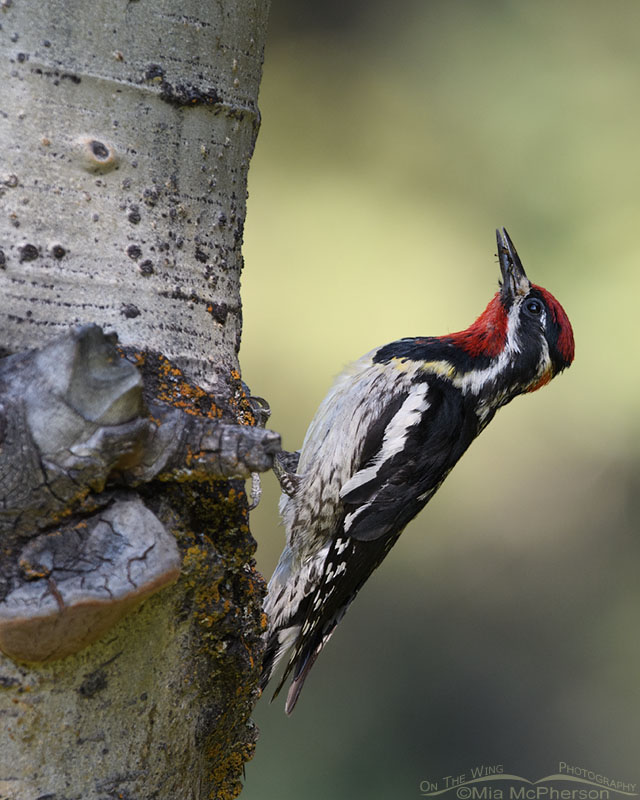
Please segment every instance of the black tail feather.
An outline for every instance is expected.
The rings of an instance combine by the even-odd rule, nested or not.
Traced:
[[[287,699],[285,705],[285,714],[290,715],[293,711],[303,687],[305,681],[310,671],[322,649],[326,639],[310,653],[306,657],[300,668],[296,670],[296,674],[292,681],[287,695]]]
[[[317,629],[310,634],[300,636],[271,700],[275,700],[293,671],[293,678],[289,689],[285,706],[285,712],[290,715],[295,706],[306,679],[318,656],[330,638],[337,623],[333,622],[325,633]]]
[[[310,671],[319,655],[361,587],[373,570],[382,560],[399,535],[395,530],[392,535],[371,541],[348,540],[346,549],[342,540],[336,539],[325,561],[325,569],[319,584],[304,600],[286,624],[287,628],[298,627],[298,631],[285,669],[272,697],[272,701],[278,696],[289,676],[293,674],[285,707],[286,714],[291,714]],[[281,652],[283,640],[278,632],[286,630],[284,626],[270,635],[265,653],[261,686],[265,687],[273,673]]]

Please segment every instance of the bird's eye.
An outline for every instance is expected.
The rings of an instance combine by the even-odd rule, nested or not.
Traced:
[[[531,299],[525,302],[525,306],[526,310],[531,314],[535,316],[539,316],[542,312],[543,308],[542,304],[539,300],[535,299]]]

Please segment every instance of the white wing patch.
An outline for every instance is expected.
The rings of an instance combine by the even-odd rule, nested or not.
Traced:
[[[410,428],[419,423],[424,413],[430,405],[427,399],[428,387],[427,382],[420,382],[412,387],[407,397],[399,409],[389,422],[384,433],[381,447],[370,466],[358,471],[344,483],[340,491],[340,497],[343,498],[353,490],[375,479],[382,465],[403,450]],[[368,505],[365,504],[346,516],[344,526],[345,533],[356,518]]]

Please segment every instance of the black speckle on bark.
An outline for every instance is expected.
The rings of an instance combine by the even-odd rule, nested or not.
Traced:
[[[203,90],[190,84],[178,84],[174,86],[167,81],[163,80],[161,84],[160,98],[166,102],[177,107],[204,105],[214,105],[224,102],[219,93],[215,88],[211,87],[207,90]]]
[[[51,254],[55,259],[59,260],[63,258],[67,253],[66,249],[62,246],[56,243],[51,249]]]
[[[124,304],[121,310],[121,314],[126,318],[135,318],[139,316],[141,312],[134,304]]]
[[[131,205],[128,216],[128,219],[131,224],[137,224],[141,221],[141,217],[138,205]]]
[[[140,263],[139,268],[140,273],[144,276],[148,276],[154,273],[154,269],[152,261],[147,259]]]
[[[141,249],[138,245],[132,244],[127,249],[127,254],[132,260],[136,260],[140,257],[142,253]]]
[[[156,205],[158,201],[159,195],[157,189],[153,188],[146,188],[143,193],[143,199],[146,205],[152,207]]]
[[[203,251],[200,249],[198,247],[195,251],[195,256],[196,260],[202,263],[206,263],[208,259],[207,254]]]
[[[0,269],[6,269],[6,257],[4,252],[1,248],[0,251]]]
[[[28,243],[19,248],[20,255],[19,259],[20,263],[36,260],[39,256],[39,252],[38,247],[30,243]]]
[[[222,325],[226,324],[226,320],[229,312],[229,308],[227,304],[223,303],[211,303],[207,308],[216,322]]]
[[[104,160],[108,159],[110,155],[110,151],[108,147],[102,142],[98,140],[92,140],[89,145],[91,150],[93,154],[97,159]]]
[[[78,689],[78,694],[86,698],[90,698],[107,687],[108,683],[106,673],[103,669],[100,669],[87,676]]]
[[[144,76],[145,80],[150,81],[158,81],[164,79],[164,72],[161,66],[157,64],[149,64],[145,71]]]

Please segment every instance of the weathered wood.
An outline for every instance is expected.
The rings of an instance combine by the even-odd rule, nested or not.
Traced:
[[[94,642],[140,601],[179,578],[180,556],[174,537],[129,488],[153,481],[205,482],[212,479],[249,477],[252,472],[268,470],[279,447],[279,436],[271,431],[199,417],[156,400],[150,413],[143,399],[143,381],[137,368],[118,353],[114,335],[106,337],[98,326],[83,326],[39,349],[0,359],[0,403],[3,437],[0,459],[0,651],[21,661],[43,662],[65,657]]]

